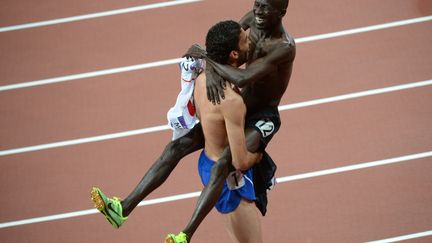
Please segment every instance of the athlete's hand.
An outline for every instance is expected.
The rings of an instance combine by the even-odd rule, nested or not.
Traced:
[[[215,106],[216,103],[219,104],[221,99],[225,99],[224,92],[225,87],[226,89],[226,84],[224,79],[219,75],[217,74],[211,65],[206,65],[206,71],[205,69],[206,77],[206,84],[207,96],[208,100],[212,102]]]
[[[183,57],[187,57],[187,58],[191,57],[196,58],[203,59],[205,58],[207,54],[206,50],[199,45],[197,44],[193,44],[187,51],[183,56]]]

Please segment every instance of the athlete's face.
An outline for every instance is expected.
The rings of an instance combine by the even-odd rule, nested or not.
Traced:
[[[240,66],[246,62],[248,58],[249,49],[250,41],[248,37],[247,32],[242,29],[241,30],[239,41],[239,46],[237,64]]]
[[[255,19],[256,27],[259,29],[263,30],[272,28],[272,26],[276,25],[281,19],[283,15],[281,15],[282,13],[282,9],[279,9],[275,3],[273,2],[276,0],[255,0],[253,11]]]

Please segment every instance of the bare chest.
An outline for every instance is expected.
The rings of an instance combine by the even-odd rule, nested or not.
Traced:
[[[248,64],[260,58],[265,56],[276,48],[277,45],[279,44],[280,40],[273,40],[268,38],[260,37],[255,32],[251,32],[251,34],[250,38],[251,42],[249,52],[249,60]]]

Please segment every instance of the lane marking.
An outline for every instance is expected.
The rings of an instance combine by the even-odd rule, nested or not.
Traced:
[[[399,236],[397,237],[380,240],[374,241],[365,242],[368,243],[387,243],[403,241],[407,240],[412,239],[429,236],[432,236],[432,230],[428,231],[426,231],[412,234]]]
[[[0,156],[4,156],[29,152],[61,147],[81,144],[95,142],[131,136],[139,135],[149,133],[158,132],[170,129],[168,125],[160,125],[157,126],[115,133],[83,138],[50,143],[25,147],[4,150],[0,151]],[[432,85],[432,80],[427,80],[418,82],[411,83],[364,91],[342,95],[296,103],[286,105],[282,105],[278,107],[280,111],[290,110],[295,109],[317,105],[351,99],[392,92],[427,86]]]
[[[172,1],[157,3],[126,8],[107,11],[89,14],[75,16],[63,18],[44,21],[35,22],[24,24],[16,25],[12,26],[0,27],[0,33],[5,32],[25,29],[46,26],[59,24],[78,21],[96,18],[109,16],[122,14],[136,12],[141,11],[158,8],[166,7],[203,1],[204,0],[172,0]]]
[[[52,221],[70,218],[83,216],[100,213],[97,209],[87,209],[89,210],[84,210],[66,213],[52,215],[48,216],[32,218],[21,220],[8,222],[4,223],[0,223],[0,229],[3,228],[13,227],[22,225],[38,223],[43,222]],[[153,199],[141,201],[138,205],[138,207],[142,206],[146,206],[158,204],[175,201],[180,200],[184,200],[186,199],[199,197],[201,193],[199,190],[198,192],[194,192],[170,196]]]
[[[423,17],[415,18],[398,21],[385,23],[383,24],[374,25],[352,29],[329,33],[327,34],[315,35],[315,36],[299,38],[296,42],[307,42],[326,39],[332,38],[361,33],[379,30],[396,27],[424,22],[432,20],[432,16],[425,16]]]
[[[357,170],[364,169],[372,167],[387,165],[407,161],[425,158],[432,156],[432,150],[427,152],[419,153],[386,159],[369,162],[340,167],[313,172],[279,178],[277,180],[278,183],[280,183],[310,178],[328,175],[346,172]]]
[[[432,157],[432,150],[427,152],[425,152],[397,157],[369,162],[340,167],[318,171],[295,175],[277,178],[277,183],[283,183],[293,181],[306,179],[351,171],[374,167],[392,164],[425,158]],[[0,223],[0,228],[4,228],[36,223],[58,220],[82,216],[99,213],[96,209],[90,209],[88,210],[84,210],[41,217],[38,217],[21,220]],[[158,198],[149,200],[145,200],[138,204],[138,207],[176,201],[199,197],[201,191],[188,193]]]
[[[292,104],[284,105],[279,106],[279,110],[281,111],[300,108],[328,103],[358,98],[368,96],[381,94],[409,89],[427,86],[432,85],[432,80],[421,81],[417,82],[381,88],[358,92],[352,93],[336,96],[325,98],[318,99],[302,102]]]
[[[162,131],[170,129],[168,125],[160,125],[162,126],[157,126],[146,128],[115,133],[91,137],[63,141],[51,143],[32,146],[19,148],[0,151],[0,156],[16,154],[28,152],[48,149],[61,147],[81,144],[95,142],[125,137],[143,134],[155,132]]]
[[[120,73],[134,71],[156,67],[174,64],[178,64],[181,60],[181,58],[176,58],[174,59],[170,59],[159,61],[128,66],[89,72],[71,75],[51,78],[39,80],[8,85],[0,86],[0,92],[3,91],[11,90],[30,87],[50,84],[63,82],[76,80],[80,79],[89,78],[107,75]]]
[[[92,77],[107,75],[144,69],[180,63],[181,58],[175,58],[171,59],[140,64],[129,66],[115,68],[77,74],[32,81],[25,82],[0,86],[0,92],[3,91],[49,84],[63,82]],[[427,16],[425,17],[415,18],[382,24],[359,28],[311,36],[309,37],[296,38],[296,43],[301,43],[339,37],[349,35],[390,28],[430,21],[432,20],[432,16]]]

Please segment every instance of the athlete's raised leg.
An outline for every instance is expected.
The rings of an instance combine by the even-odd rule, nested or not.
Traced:
[[[187,155],[204,147],[204,139],[200,123],[199,125],[198,123],[188,134],[168,143],[161,155],[145,174],[139,183],[131,193],[122,202],[123,212],[124,216],[128,216],[133,210],[144,198],[161,185],[162,185],[177,165],[180,160]]]
[[[172,141],[168,143],[161,155],[150,168],[143,177],[139,183],[131,193],[122,202],[118,197],[110,198],[106,197],[99,188],[94,187],[91,192],[91,198],[94,203],[96,208],[102,213],[113,226],[114,228],[118,228],[123,224],[127,217],[133,210],[144,198],[161,185],[162,185],[177,165],[180,160],[187,155],[204,147],[204,137],[202,131],[201,125],[197,124],[189,133],[184,136]]]

